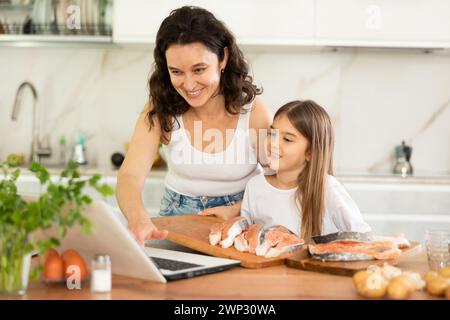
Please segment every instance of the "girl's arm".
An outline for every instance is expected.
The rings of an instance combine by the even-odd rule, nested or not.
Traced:
[[[155,126],[150,130],[148,125],[147,114],[152,108],[151,101],[145,107],[138,119],[135,128],[125,159],[119,170],[117,183],[116,196],[120,209],[126,217],[128,221],[128,226],[139,242],[143,245],[145,240],[166,238],[167,231],[159,231],[154,225],[149,217],[142,200],[141,195],[146,177],[157,155],[161,132],[159,123],[155,122]]]

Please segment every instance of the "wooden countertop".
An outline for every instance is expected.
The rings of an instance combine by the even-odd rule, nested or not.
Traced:
[[[90,292],[89,283],[83,283],[81,290],[70,290],[66,288],[65,284],[49,285],[39,281],[31,281],[26,295],[19,297],[0,296],[0,299],[118,299],[174,299],[193,300],[224,299],[228,300],[245,299],[272,299],[276,300],[281,299],[285,300],[296,299],[361,299],[353,285],[351,277],[337,276],[293,269],[283,265],[261,269],[247,269],[240,267],[218,273],[181,280],[174,281],[163,284],[135,279],[117,275],[113,275],[113,287],[110,293],[94,294]],[[422,274],[428,270],[426,257],[423,253],[417,256],[406,259],[397,266],[403,269],[416,271]],[[410,299],[436,299],[424,291],[417,291],[412,294]]]

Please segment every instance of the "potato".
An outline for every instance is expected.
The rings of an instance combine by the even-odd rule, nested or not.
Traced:
[[[401,275],[402,274],[402,270],[389,264],[385,263],[381,273],[385,278],[386,279],[389,281]]]
[[[419,273],[416,272],[406,271],[402,273],[401,277],[408,281],[410,285],[410,290],[414,291],[417,290],[423,290],[426,284],[424,280],[422,278]]]
[[[450,267],[445,267],[443,268],[439,271],[439,275],[442,277],[446,278],[450,278]]]
[[[360,282],[361,283],[364,280],[370,275],[374,273],[373,272],[368,270],[363,270],[365,271],[360,271],[354,274],[353,277],[353,282],[355,286],[356,288]]]
[[[439,277],[439,274],[437,272],[433,271],[430,271],[426,273],[423,278],[424,278],[425,282],[427,283]]]
[[[398,280],[396,281],[402,282],[404,286],[406,286],[409,291],[415,291],[416,289],[416,284],[414,279],[410,276],[402,274],[402,275],[396,278]]]
[[[426,287],[428,292],[432,295],[437,296],[443,296],[446,290],[449,285],[448,281],[445,278],[439,277],[435,279],[434,279],[429,282],[428,282]]]
[[[394,278],[389,285],[387,289],[388,297],[392,299],[399,300],[408,298],[411,291],[409,288],[409,284],[408,284],[404,277],[402,280],[401,275],[400,277]]]
[[[362,296],[368,298],[381,298],[385,296],[387,288],[387,283],[386,279],[378,273],[372,273],[365,278],[361,280],[357,286],[358,293]]]

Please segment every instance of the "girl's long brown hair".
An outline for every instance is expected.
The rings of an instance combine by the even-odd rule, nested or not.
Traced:
[[[333,130],[330,118],[324,108],[320,106],[312,100],[304,101],[293,101],[286,104],[277,111],[274,118],[285,114],[292,124],[308,141],[308,146],[307,150],[310,154],[310,161],[306,162],[304,168],[299,175],[297,180],[298,184],[298,189],[296,195],[297,204],[301,209],[301,236],[306,242],[310,242],[312,236],[321,234],[323,215],[325,208],[325,196],[327,175],[333,175],[333,160],[334,138]]]

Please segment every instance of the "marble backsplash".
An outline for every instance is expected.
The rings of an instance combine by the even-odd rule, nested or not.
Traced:
[[[404,140],[413,147],[412,163],[416,172],[424,174],[450,174],[450,53],[437,51],[429,53],[406,50],[380,50],[348,49],[335,51],[328,49],[292,49],[280,50],[243,48],[250,63],[256,84],[265,88],[262,98],[274,112],[285,102],[295,99],[314,99],[328,110],[334,122],[336,135],[335,166],[337,171],[383,173],[390,171],[394,160],[394,147]],[[11,151],[29,154],[32,118],[31,95],[27,95],[17,121],[10,120],[16,90],[23,80],[31,81],[37,88],[41,113],[41,133],[49,137],[54,154],[47,162],[57,162],[59,155],[58,139],[63,133],[71,142],[76,131],[87,133],[87,156],[91,165],[109,166],[111,154],[116,151],[124,152],[124,143],[130,139],[136,119],[148,96],[147,81],[152,62],[152,48],[135,47],[121,48],[32,48],[0,47],[0,157],[4,159]]]

